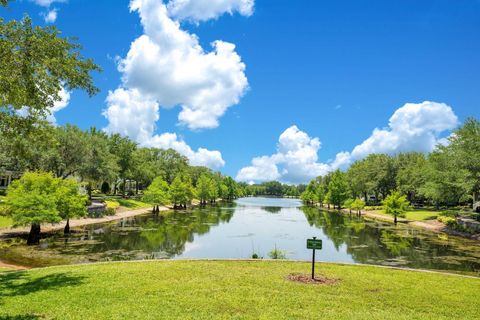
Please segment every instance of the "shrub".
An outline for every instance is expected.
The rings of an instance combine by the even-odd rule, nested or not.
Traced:
[[[275,247],[271,252],[270,250],[269,254],[268,254],[271,259],[286,259],[286,253],[283,251],[276,248],[276,245]]]
[[[440,216],[447,217],[451,217],[453,218],[458,216],[458,211],[450,210],[445,210],[440,213]]]
[[[437,220],[442,223],[443,223],[449,227],[453,227],[452,226],[457,223],[455,218],[447,216],[446,216],[441,215],[437,217]]]
[[[115,212],[120,207],[120,203],[116,202],[118,201],[109,200],[105,200],[105,204],[107,205],[107,210],[110,209],[111,209]]]

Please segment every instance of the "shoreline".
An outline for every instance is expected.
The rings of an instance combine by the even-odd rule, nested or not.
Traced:
[[[115,215],[110,216],[106,216],[99,218],[90,218],[70,219],[70,228],[82,227],[85,226],[100,223],[110,222],[115,221],[148,213],[153,210],[150,208],[146,208],[131,210],[121,210],[124,208],[119,208]],[[29,227],[20,227],[14,228],[0,229],[0,239],[9,238],[24,235],[29,233]],[[65,227],[66,220],[62,220],[61,222],[54,224],[41,224],[41,233],[49,233],[61,230]],[[172,210],[171,208],[164,206],[159,207],[161,212],[164,211]]]
[[[480,241],[479,235],[473,235],[452,230],[448,229],[448,227],[442,223],[436,220],[429,220],[419,221],[409,220],[404,218],[398,217],[398,223],[429,231],[436,233],[442,233],[450,235],[464,238],[476,241]],[[385,215],[384,214],[376,213],[376,210],[371,211],[361,210],[360,212],[360,216],[372,220],[378,220],[394,224],[394,217]],[[350,215],[350,210],[345,208],[339,209],[334,209],[323,206],[315,206],[323,210],[334,212],[340,212],[343,214]],[[351,215],[357,215],[353,210]]]

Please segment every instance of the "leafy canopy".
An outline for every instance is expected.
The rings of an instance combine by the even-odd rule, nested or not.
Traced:
[[[408,209],[409,209],[409,205],[410,205],[406,197],[407,196],[402,195],[397,191],[395,191],[388,195],[383,202],[383,205],[386,213],[392,215],[396,217],[399,216],[403,216]]]
[[[39,118],[43,118],[48,114],[56,102],[61,101],[60,93],[62,89],[70,90],[75,89],[85,90],[90,96],[95,94],[99,91],[93,84],[90,71],[100,71],[100,67],[91,60],[83,58],[80,53],[81,47],[74,38],[64,38],[60,36],[60,31],[53,26],[43,27],[33,27],[31,18],[27,16],[20,21],[12,20],[5,23],[1,17],[0,20],[0,131],[14,133],[23,126],[30,127]],[[28,117],[23,118],[16,116],[16,111],[26,107],[28,111]],[[2,0],[1,4],[6,5],[7,1]]]
[[[78,183],[73,179],[65,179],[55,178],[51,173],[41,172],[26,172],[20,179],[13,182],[7,189],[7,195],[5,200],[8,207],[8,212],[12,217],[16,225],[22,225],[39,224],[47,222],[53,223],[61,221],[64,218],[68,218],[78,216],[82,216],[86,214],[86,197],[80,194]]]
[[[164,205],[170,202],[169,193],[169,187],[166,181],[161,177],[156,177],[150,185],[144,192],[143,201],[155,205]]]

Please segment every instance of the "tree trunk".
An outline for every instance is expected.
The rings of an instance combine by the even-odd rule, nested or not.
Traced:
[[[87,187],[87,191],[89,199],[90,200],[92,200],[92,187],[91,183],[88,183]]]
[[[36,224],[36,223],[31,225],[31,229],[27,240],[27,245],[34,245],[39,244],[40,238],[40,233],[41,229],[40,228],[40,224]]]
[[[395,214],[394,219],[394,223],[397,224],[397,217]]]
[[[136,191],[136,195],[138,195],[139,189],[138,181],[135,181]]]
[[[124,178],[123,181],[123,188],[122,197],[125,198],[126,198],[126,178]]]
[[[70,234],[70,230],[69,219],[68,217],[67,220],[64,230],[64,235]]]

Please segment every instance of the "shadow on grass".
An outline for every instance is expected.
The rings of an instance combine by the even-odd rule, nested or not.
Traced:
[[[27,295],[33,293],[46,290],[57,290],[63,287],[75,286],[81,284],[84,277],[80,276],[73,276],[66,273],[57,273],[39,277],[32,277],[31,274],[26,271],[18,271],[14,272],[6,272],[0,274],[0,304],[2,297],[11,297]],[[21,316],[2,318],[0,315],[0,320],[4,319],[37,319],[35,318],[27,318],[33,316],[29,315],[25,315],[26,318],[21,318]]]
[[[42,319],[45,317],[32,314],[26,314],[26,315],[4,316],[0,316],[0,320],[33,320]]]

